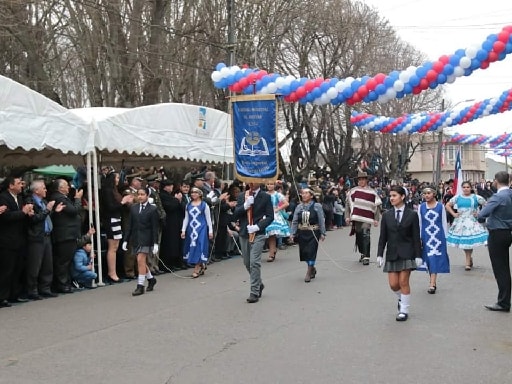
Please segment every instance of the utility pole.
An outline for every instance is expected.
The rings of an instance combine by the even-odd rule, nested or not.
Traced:
[[[441,180],[442,168],[442,153],[443,133],[443,129],[441,128],[438,132],[437,156],[436,161],[436,176],[435,185],[438,185]],[[441,106],[441,112],[444,112],[445,108],[445,101],[446,100],[442,99]]]
[[[227,5],[228,27],[228,66],[233,66],[235,63],[235,44],[236,44],[234,31],[235,27],[234,15],[235,13],[235,0],[227,0]]]

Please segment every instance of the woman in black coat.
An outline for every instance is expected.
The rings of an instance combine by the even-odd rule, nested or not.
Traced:
[[[166,213],[166,218],[162,227],[162,231],[160,253],[160,260],[162,264],[161,269],[166,270],[179,270],[184,268],[182,260],[182,241],[180,236],[183,213],[182,200],[182,195],[179,191],[173,195],[173,191],[174,187],[171,181],[166,179],[161,181],[161,186],[160,197],[162,205]]]
[[[392,186],[390,190],[390,201],[393,207],[385,212],[382,217],[381,224],[380,238],[379,238],[377,263],[379,267],[383,265],[384,261],[383,256],[386,248],[384,271],[388,273],[389,286],[398,297],[399,303],[399,312],[395,319],[398,321],[407,321],[409,310],[410,289],[409,280],[411,270],[415,270],[417,266],[422,264],[421,241],[418,215],[415,211],[405,206],[404,200],[406,196],[405,188],[398,186]]]

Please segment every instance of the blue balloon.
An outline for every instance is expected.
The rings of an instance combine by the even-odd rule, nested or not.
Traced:
[[[506,58],[507,54],[507,52],[503,51],[498,55],[498,60],[500,61]]]
[[[369,100],[372,102],[377,100],[379,95],[379,94],[376,93],[378,92],[372,91],[371,90],[368,96]]]
[[[218,63],[216,66],[216,70],[219,71],[223,68],[227,66],[222,62]]]
[[[396,98],[399,99],[403,98],[405,95],[404,91],[400,91],[396,93]]]
[[[333,87],[340,81],[336,78],[331,78],[329,81],[330,88],[331,87]]]
[[[498,35],[496,34],[492,34],[490,35],[485,39],[492,43],[496,42],[498,39]]]
[[[436,81],[433,81],[429,83],[429,88],[432,89],[433,89],[437,88],[438,84]]]
[[[452,66],[454,66],[454,67],[459,65],[460,59],[464,56],[460,56],[455,54],[451,56],[450,57],[449,61]]]
[[[284,85],[280,88],[281,92],[279,93],[282,93],[284,95],[289,95],[291,93],[290,90],[290,86],[291,85],[288,84]]]
[[[395,80],[389,76],[387,76],[384,80],[384,82],[383,83],[386,88],[386,91],[389,88],[393,87]]]
[[[308,93],[307,92],[305,99],[308,102],[313,102],[315,99],[315,97],[312,92]]]
[[[243,72],[241,71],[237,71],[234,76],[235,76],[235,78],[236,82],[240,81],[244,76]]]
[[[485,51],[490,52],[493,48],[493,42],[487,40],[482,43],[482,47]]]
[[[353,94],[353,90],[349,87],[350,88],[345,88],[342,93],[345,98],[346,99],[350,98]]]
[[[438,84],[442,84],[446,83],[447,79],[447,76],[443,73],[439,73],[441,74],[438,74],[437,78],[437,82]]]
[[[475,58],[471,60],[471,63],[470,67],[472,70],[476,70],[476,69],[480,68],[481,63],[479,59]]]
[[[413,88],[409,83],[405,83],[404,85],[404,89],[403,90],[404,94],[411,94],[413,89]]]
[[[361,81],[358,79],[354,80],[351,84],[351,86],[352,92],[356,92],[359,88],[361,84]]]
[[[420,79],[425,77],[427,72],[427,69],[423,66],[419,67],[418,67],[415,72],[416,74]]]
[[[413,87],[418,86],[420,82],[420,78],[416,75],[412,75],[414,76],[411,76],[408,83]]]
[[[329,83],[324,82],[324,83],[321,84],[320,89],[322,93],[328,92],[327,91],[330,87]]]
[[[442,73],[447,76],[453,74],[454,70],[454,66],[451,64],[446,64],[443,69]]]
[[[464,76],[470,76],[472,74],[473,70],[474,69],[468,68],[464,70]]]
[[[488,55],[488,53],[487,51],[483,49],[479,49],[477,52],[476,57],[479,61],[482,61],[486,59]]]
[[[375,91],[378,95],[382,95],[382,94],[386,93],[387,88],[386,87],[384,84],[378,84],[375,89]]]
[[[296,80],[293,80],[290,85],[290,90],[293,92],[297,90],[300,85],[300,81]]]

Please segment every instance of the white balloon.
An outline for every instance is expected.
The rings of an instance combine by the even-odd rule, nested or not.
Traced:
[[[266,89],[267,87],[268,93],[272,93],[272,94],[276,92],[278,87],[276,83],[272,82],[272,83],[267,84]]]
[[[460,67],[463,67],[461,68],[466,69],[470,67],[471,65],[471,59],[468,57],[462,57],[460,60]]]
[[[451,125],[453,121],[451,117],[447,117],[449,118],[446,118],[444,125],[446,126],[450,126]]]
[[[341,92],[349,86],[344,82],[346,81],[341,80],[335,84],[335,87],[338,92]]]
[[[333,99],[337,97],[338,93],[335,87],[332,87],[328,89],[326,93],[329,99]]]
[[[324,93],[320,98],[321,105],[322,104],[328,104],[330,101],[330,99],[327,94]]]
[[[448,76],[447,77],[446,83],[450,84],[454,82],[456,80],[456,76],[453,74]]]
[[[275,85],[276,83],[277,87],[279,87],[283,86],[285,83],[285,79],[283,77],[279,77],[275,80]]]
[[[403,90],[404,88],[404,84],[401,80],[397,80],[394,82],[393,89],[398,92],[399,92]]]
[[[396,98],[396,91],[392,88],[388,88],[385,93],[387,98],[390,100]]]
[[[476,57],[478,51],[478,47],[474,46],[469,46],[471,47],[466,48],[465,52],[467,57],[470,59],[472,59]]]
[[[263,87],[258,91],[256,92],[262,94],[266,94],[271,93],[268,90],[268,88],[269,87],[265,86]]]
[[[409,66],[406,70],[409,75],[411,76],[416,74],[417,67],[415,66]]]
[[[221,76],[222,74],[222,78],[224,78],[228,76],[229,76],[230,72],[230,71],[229,67],[223,67],[220,71]]]
[[[409,82],[410,76],[410,74],[405,71],[401,71],[399,75],[399,80],[405,83]]]
[[[456,66],[454,69],[453,75],[456,77],[459,77],[464,75],[464,69],[460,66]]]
[[[219,71],[215,71],[211,74],[211,78],[213,82],[217,82],[221,80],[222,78],[222,76]]]

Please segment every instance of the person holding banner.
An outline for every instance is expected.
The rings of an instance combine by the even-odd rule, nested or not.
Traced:
[[[266,192],[261,190],[261,185],[257,183],[249,183],[246,192],[239,194],[233,215],[234,220],[239,220],[240,229],[239,236],[243,261],[246,268],[250,276],[250,294],[246,301],[249,303],[257,303],[261,297],[264,286],[261,277],[261,256],[266,239],[265,231],[267,227],[274,219],[274,210],[270,196]]]

